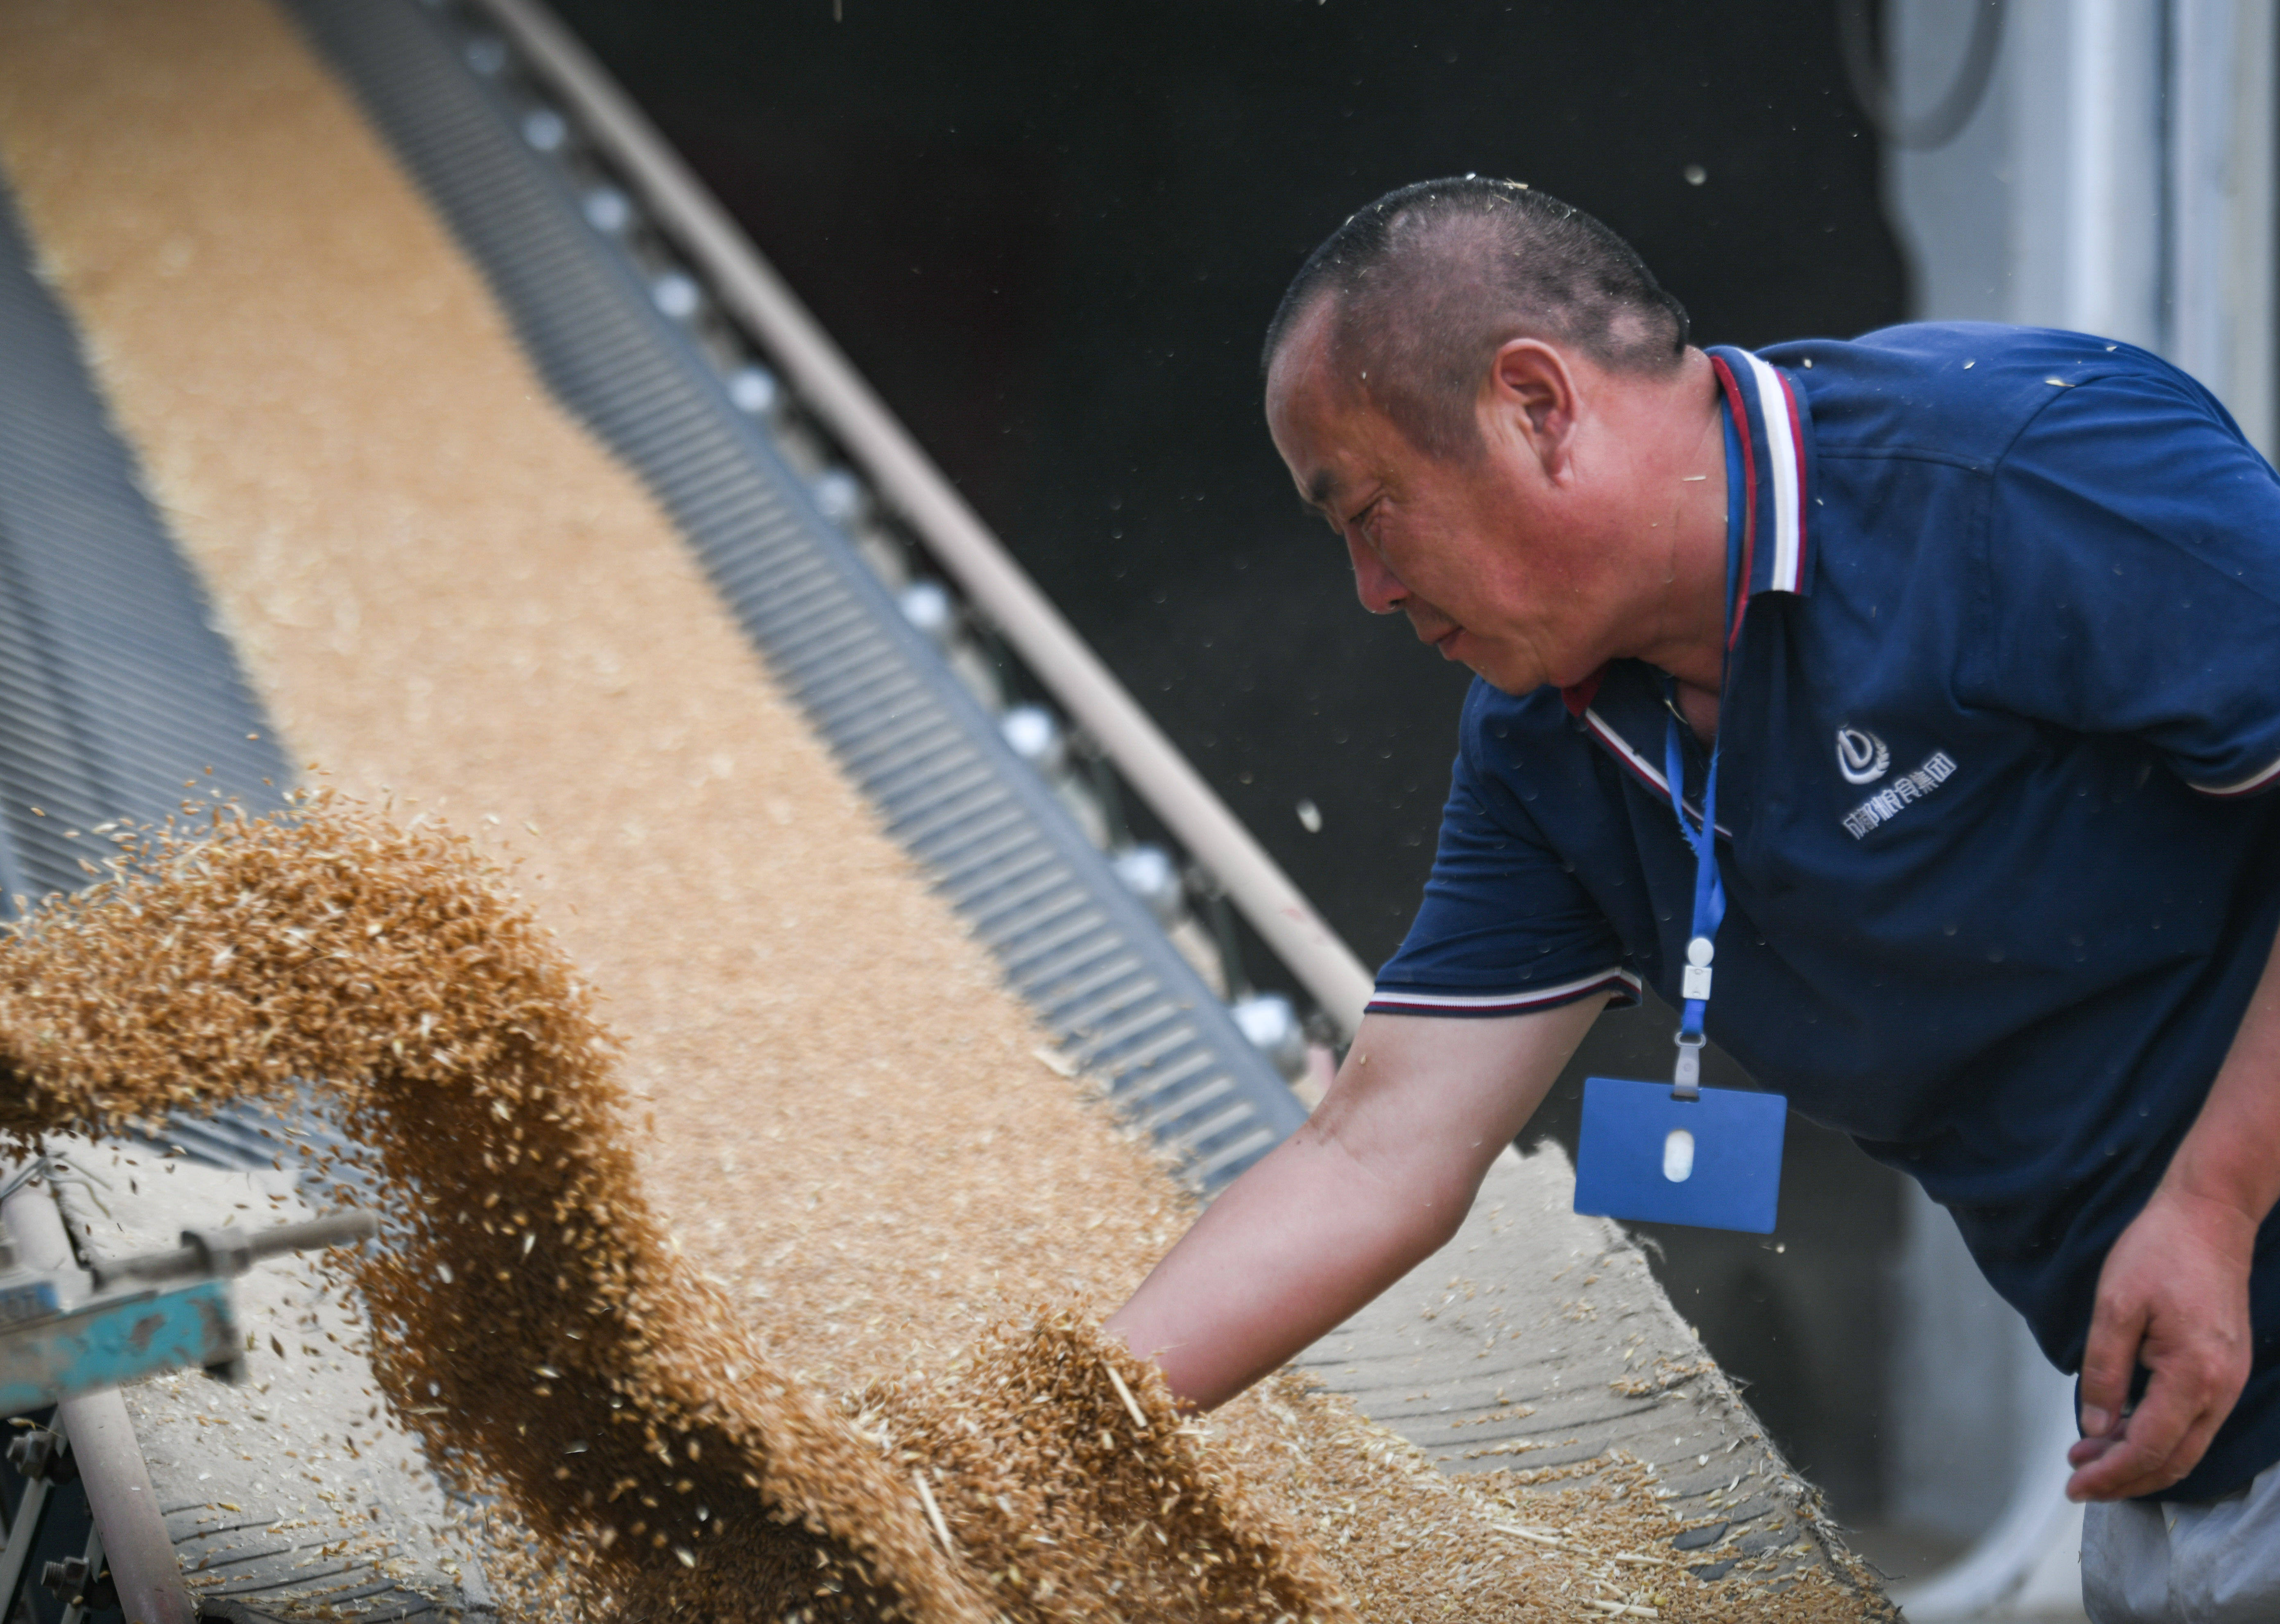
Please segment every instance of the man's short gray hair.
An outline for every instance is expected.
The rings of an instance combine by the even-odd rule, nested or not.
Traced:
[[[1624,240],[1590,214],[1521,183],[1467,176],[1416,183],[1389,193],[1352,215],[1313,253],[1289,287],[1268,329],[1261,366],[1269,368],[1292,327],[1320,303],[1329,304],[1330,362],[1421,450],[1438,458],[1467,458],[1481,446],[1476,410],[1491,358],[1514,337],[1537,337],[1570,347],[1613,371],[1661,373],[1677,364],[1689,344],[1688,316]]]

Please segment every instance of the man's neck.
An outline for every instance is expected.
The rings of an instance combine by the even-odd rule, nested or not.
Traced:
[[[1679,685],[1682,711],[1706,738],[1714,732],[1728,633],[1728,502],[1723,401],[1707,356],[1691,350],[1671,387],[1640,402],[1639,443],[1650,449],[1637,469],[1637,518],[1630,531],[1641,580],[1635,622],[1645,633],[1628,653],[1670,673]]]

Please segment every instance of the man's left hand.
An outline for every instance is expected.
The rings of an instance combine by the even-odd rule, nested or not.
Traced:
[[[2163,1189],[2112,1247],[2102,1270],[2083,1365],[2081,1393],[2083,1438],[2068,1451],[2074,1472],[2066,1491],[2076,1501],[2124,1499],[2159,1491],[2181,1480],[2196,1466],[2244,1388],[2251,1366],[2250,1270],[2258,1225],[2230,1203]],[[2140,1364],[2152,1373],[2142,1399],[2125,1415],[2132,1377]]]

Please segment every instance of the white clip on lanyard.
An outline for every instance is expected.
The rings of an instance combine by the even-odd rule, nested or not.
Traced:
[[[1666,772],[1672,805],[1683,836],[1695,854],[1697,866],[1691,925],[1682,979],[1682,1020],[1675,1039],[1677,1048],[1672,1089],[1673,1098],[1688,1102],[1699,1098],[1700,1054],[1706,1042],[1704,1024],[1712,983],[1714,939],[1725,910],[1725,896],[1715,852],[1715,805],[1720,750],[1714,742],[1706,776],[1700,825],[1691,820],[1683,796],[1684,758],[1674,683],[1666,678],[1670,712],[1666,732]]]

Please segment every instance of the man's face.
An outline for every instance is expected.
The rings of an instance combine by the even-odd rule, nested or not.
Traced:
[[[1419,450],[1356,389],[1331,375],[1324,318],[1320,312],[1294,329],[1269,374],[1267,404],[1270,431],[1307,504],[1321,512],[1345,542],[1361,604],[1373,613],[1405,612],[1420,639],[1509,693],[1583,681],[1607,658],[1605,590],[1589,523],[1560,466],[1548,467],[1524,422],[1525,402],[1498,402],[1492,389],[1481,413],[1483,444],[1467,457],[1437,459]]]

